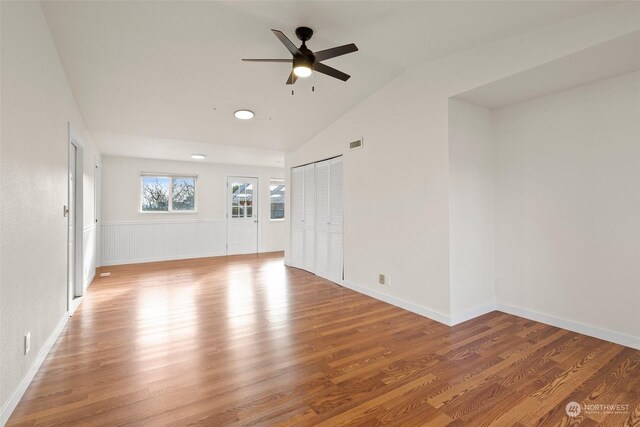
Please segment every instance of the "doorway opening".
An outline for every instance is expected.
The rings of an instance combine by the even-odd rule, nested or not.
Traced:
[[[67,307],[68,311],[73,312],[84,292],[83,273],[83,149],[79,139],[74,134],[69,126],[68,163],[68,201],[65,211],[68,221],[68,266],[67,278],[68,284],[68,300]]]

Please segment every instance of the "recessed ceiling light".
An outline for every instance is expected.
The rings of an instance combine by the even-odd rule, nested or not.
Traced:
[[[191,157],[193,159],[202,160],[206,158],[206,155],[202,154],[192,154]]]
[[[239,110],[235,111],[234,115],[237,119],[244,120],[248,120],[253,118],[254,117],[254,113],[252,111],[248,110]]]

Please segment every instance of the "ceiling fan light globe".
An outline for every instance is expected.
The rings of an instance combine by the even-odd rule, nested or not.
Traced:
[[[312,71],[310,67],[306,66],[296,66],[293,70],[294,74],[298,77],[303,78],[309,77],[312,73]]]

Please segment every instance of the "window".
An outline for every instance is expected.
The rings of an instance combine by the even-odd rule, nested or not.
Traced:
[[[142,190],[141,211],[146,212],[195,212],[195,193],[196,177],[180,177],[152,176],[142,175]]]
[[[253,218],[253,185],[249,183],[240,183],[234,182],[232,185],[232,218]]]
[[[195,178],[172,178],[172,209],[178,211],[191,211],[195,210]]]
[[[275,220],[280,219],[284,219],[285,201],[285,189],[284,180],[280,179],[271,179],[270,186],[270,219]]]

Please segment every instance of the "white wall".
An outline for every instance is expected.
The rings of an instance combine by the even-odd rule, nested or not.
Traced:
[[[309,141],[287,156],[285,164],[288,172],[291,167],[344,153],[345,238],[345,284],[446,323],[456,319],[459,314],[451,312],[449,210],[449,136],[448,99],[452,96],[639,29],[640,3],[627,3],[434,61],[409,69]],[[347,152],[347,142],[364,136],[365,145],[362,150]],[[382,272],[391,275],[391,287],[377,286],[377,274]]]
[[[273,221],[269,219],[270,199],[269,187],[271,178],[283,178],[283,168],[272,168],[216,164],[201,162],[186,162],[103,156],[102,161],[102,198],[103,250],[102,259],[105,264],[116,264],[130,262],[144,262],[153,260],[222,255],[225,253],[226,237],[226,177],[235,175],[258,177],[259,183],[260,222],[259,227],[259,252],[282,251],[289,231],[284,221]],[[149,172],[198,175],[196,190],[197,213],[140,213],[140,172]],[[157,231],[158,223],[163,223],[169,228],[175,228],[178,235],[192,234],[194,238],[187,238],[181,246],[170,247],[170,241],[158,241],[151,245],[145,245],[148,233],[157,234],[148,227],[154,223]],[[132,239],[129,245],[125,239],[136,232],[141,239]]]
[[[85,129],[39,3],[35,2],[1,2],[1,143],[0,192],[1,206],[0,299],[0,405],[3,409],[1,417],[7,417],[15,400],[10,399],[24,382],[35,362],[41,361],[39,353],[64,322],[67,302],[67,220],[62,213],[67,201],[68,121],[81,137],[85,147],[84,204],[84,224],[91,224],[93,219],[93,159],[96,153]],[[23,339],[27,331],[31,331],[31,349],[29,355],[23,355]],[[88,240],[83,243],[85,259],[92,261],[95,249]],[[85,275],[91,276],[91,265]]]
[[[494,148],[492,116],[490,110],[457,100],[451,99],[449,103],[449,129],[450,195],[450,256],[451,312],[457,316],[454,323],[468,319],[492,309],[495,305],[494,212]]]
[[[496,143],[496,294],[498,303],[548,317],[560,324],[580,324],[605,331],[601,336],[628,334],[630,338],[617,340],[640,347],[640,73],[632,73],[494,111]]]

